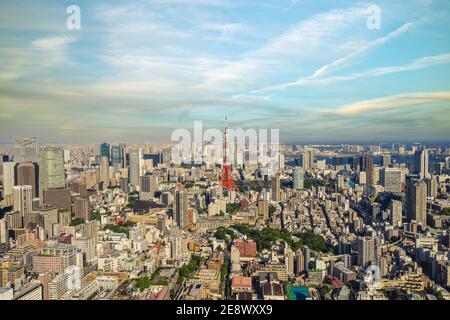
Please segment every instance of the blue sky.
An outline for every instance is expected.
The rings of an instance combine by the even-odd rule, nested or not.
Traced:
[[[127,0],[103,1],[1,0],[0,8],[0,142],[7,142],[16,135],[34,135],[46,142],[153,141],[168,141],[173,129],[193,127],[193,120],[203,120],[205,127],[221,127],[226,113],[232,126],[248,128],[280,128],[280,140],[307,142],[412,141],[448,140],[450,125],[450,3],[444,0],[377,1],[269,0]],[[68,30],[66,8],[73,3],[81,8],[81,30]],[[367,28],[370,4],[381,8],[381,26],[380,30]]]

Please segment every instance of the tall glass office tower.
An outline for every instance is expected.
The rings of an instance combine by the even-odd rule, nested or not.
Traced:
[[[41,204],[43,201],[43,194],[44,190],[59,188],[64,188],[65,186],[64,154],[63,148],[53,147],[41,147],[39,155],[39,188]]]

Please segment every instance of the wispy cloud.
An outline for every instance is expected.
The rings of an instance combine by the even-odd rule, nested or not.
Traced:
[[[0,49],[0,57],[2,61],[0,64],[2,71],[0,74],[0,81],[12,81],[53,68],[60,67],[63,65],[70,64],[70,60],[67,55],[67,50],[70,44],[78,39],[72,36],[50,36],[52,37],[39,38],[35,39],[23,47],[8,47]]]
[[[297,81],[275,85],[252,91],[253,93],[260,92],[278,90],[283,90],[290,87],[314,83],[326,83],[326,80],[320,81],[324,76],[331,73],[348,67],[357,64],[360,58],[369,51],[390,41],[398,37],[398,36],[412,28],[413,24],[411,23],[407,23],[385,36],[367,43],[360,43],[356,49],[351,53],[342,58],[335,60],[331,63],[323,66],[318,69],[310,76],[296,80]]]
[[[234,90],[238,88],[250,87],[256,80],[276,74],[280,67],[295,63],[301,59],[314,59],[321,52],[329,52],[337,42],[339,36],[344,37],[347,32],[358,23],[362,26],[367,15],[365,6],[356,6],[348,8],[331,10],[315,15],[296,24],[280,35],[275,37],[259,48],[246,53],[239,60],[229,61],[219,68],[212,69],[205,73],[205,79],[198,88],[217,90]]]
[[[241,35],[250,31],[250,28],[246,25],[242,23],[221,23],[223,24],[215,23],[208,23],[201,26],[202,29],[215,32],[219,34],[219,35],[216,39],[220,41],[229,42],[234,40],[237,35]]]
[[[429,103],[446,101],[450,101],[450,91],[444,91],[442,92],[429,92],[407,93],[380,98],[376,99],[357,102],[339,108],[335,110],[328,110],[324,112],[326,113],[344,116],[355,116],[360,114],[364,114],[389,110],[395,110]]]
[[[65,48],[67,45],[76,41],[76,37],[72,36],[54,36],[52,37],[42,38],[34,40],[32,43],[36,48],[49,50],[52,49],[58,49]]]
[[[370,69],[366,71],[354,73],[347,75],[330,77],[318,78],[310,77],[291,82],[269,87],[254,92],[282,90],[292,87],[308,86],[315,85],[329,85],[333,83],[345,81],[349,81],[366,78],[375,77],[411,71],[419,70],[439,65],[450,63],[450,53],[446,54],[424,57],[418,58],[407,64],[403,65],[382,67]]]
[[[357,63],[357,59],[364,55],[370,50],[386,43],[397,37],[412,28],[413,23],[408,23],[403,25],[394,31],[383,37],[377,39],[364,45],[360,48],[354,52],[327,65],[323,66],[314,72],[314,73],[311,77],[312,79],[316,79],[328,74],[344,68]]]
[[[248,95],[240,94],[238,95],[233,95],[232,98],[236,100],[250,100],[263,101],[267,101],[271,100],[274,95],[272,94],[263,96],[257,95]]]

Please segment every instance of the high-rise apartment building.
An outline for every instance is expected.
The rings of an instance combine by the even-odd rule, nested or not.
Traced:
[[[0,245],[8,242],[9,237],[8,234],[7,222],[6,219],[0,219]]]
[[[429,177],[425,179],[425,181],[427,184],[427,195],[428,197],[433,199],[437,197],[438,191],[438,180],[436,175],[430,175]]]
[[[359,169],[360,171],[364,171],[366,174],[366,184],[368,185],[372,185],[374,184],[373,177],[373,161],[372,157],[368,156],[361,156],[359,159]]]
[[[299,167],[295,167],[294,170],[294,189],[301,190],[304,188],[304,172],[303,168]]]
[[[100,172],[100,182],[104,183],[103,184],[103,188],[104,190],[108,187],[110,186],[109,164],[109,158],[105,157],[107,156],[102,156],[100,160],[100,164],[99,168]]]
[[[31,213],[32,209],[33,191],[32,186],[17,186],[13,187],[13,210],[15,211],[19,211],[22,215],[23,216],[28,214]]]
[[[375,242],[373,238],[367,237],[361,237],[361,236],[357,238],[357,248],[358,252],[357,256],[358,260],[358,265],[364,268],[365,268],[375,261],[376,257],[375,252]]]
[[[391,225],[396,226],[398,226],[397,227],[402,225],[402,202],[397,200],[391,200],[390,205],[390,221]]]
[[[13,188],[15,184],[15,178],[14,171],[16,163],[14,162],[4,162],[3,165],[3,193],[5,200],[9,205],[12,201]]]
[[[141,175],[142,162],[143,162],[142,154],[141,150],[136,150],[131,152],[130,156],[129,177],[129,183],[134,186],[137,187],[139,186],[139,178]]]
[[[175,194],[175,204],[174,209],[175,220],[180,228],[185,228],[187,225],[188,221],[187,217],[188,211],[188,197],[186,192],[184,191],[177,190]]]
[[[272,178],[271,186],[272,194],[272,201],[277,202],[281,201],[280,200],[280,194],[281,190],[280,181],[280,177],[277,175]]]
[[[424,149],[415,152],[413,162],[413,171],[415,174],[419,174],[420,178],[421,179],[425,179],[424,178],[429,176],[428,171],[428,150]]]
[[[407,213],[408,217],[411,221],[415,221],[422,224],[422,226],[426,226],[427,202],[427,186],[426,182],[412,178],[410,178],[407,183]]]
[[[301,165],[304,170],[307,170],[312,168],[314,163],[314,150],[312,149],[306,149],[302,152],[301,153]]]
[[[260,199],[262,200],[258,200],[257,204],[258,208],[258,216],[261,218],[266,221],[269,217],[269,205],[268,201],[264,200]]]
[[[298,274],[302,273],[305,269],[305,259],[304,254],[301,249],[298,249],[297,253],[296,251],[295,268],[295,273]]]

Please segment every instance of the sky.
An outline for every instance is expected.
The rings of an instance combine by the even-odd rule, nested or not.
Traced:
[[[280,129],[281,142],[347,142],[448,141],[450,124],[450,2],[445,0],[372,1],[366,2],[335,0],[112,0],[108,1],[2,0],[0,4],[0,143],[9,143],[14,136],[37,136],[41,142],[91,143],[104,141],[169,142],[171,131],[180,128],[192,128],[194,120],[203,122],[205,128],[221,128],[227,114],[230,127]],[[73,30],[67,27],[69,5],[77,5],[80,9],[81,29]],[[379,27],[373,21],[380,21]]]

